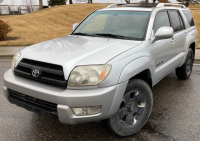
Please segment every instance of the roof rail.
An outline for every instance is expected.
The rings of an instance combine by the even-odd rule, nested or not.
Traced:
[[[175,6],[183,8],[187,8],[183,5],[181,4],[165,3],[142,3],[144,4],[140,3],[128,3],[124,4],[112,4],[106,7],[109,8],[114,8],[118,6],[125,6],[130,7],[128,6],[137,7],[158,7],[156,8],[167,6]]]
[[[182,8],[186,8],[184,5],[180,4],[166,3],[160,3],[155,7],[159,8],[158,7],[171,6],[178,6]]]
[[[114,8],[118,6],[118,4],[112,4],[108,6],[106,7],[108,8]]]
[[[126,3],[122,4],[112,4],[106,7],[109,8],[114,8],[118,6],[132,7],[156,7],[158,3]]]

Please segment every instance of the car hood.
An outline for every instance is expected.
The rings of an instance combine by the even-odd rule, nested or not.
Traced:
[[[69,35],[64,37],[55,39],[37,44],[33,45],[22,50],[21,51],[22,58],[25,58],[49,63],[56,64],[63,66],[64,71],[66,79],[67,79],[70,73],[75,66],[82,65],[101,64],[105,64],[110,60],[120,54],[126,51],[131,48],[136,46],[142,42],[143,41],[134,41],[118,39],[113,39],[94,37]]]

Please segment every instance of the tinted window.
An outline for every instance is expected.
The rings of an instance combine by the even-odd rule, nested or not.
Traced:
[[[181,29],[185,29],[182,18],[179,13],[180,25],[181,23]]]
[[[190,12],[190,11],[183,10],[183,12],[187,19],[190,25],[190,26],[194,26],[195,25],[194,22],[192,15]]]
[[[180,20],[178,11],[170,11],[171,19],[171,20],[173,24],[174,32],[176,32],[182,30],[182,28]]]
[[[163,26],[167,27],[166,26],[169,27],[170,27],[170,23],[169,19],[168,14],[167,12],[161,12],[157,14],[154,24],[154,33],[156,33],[156,31],[161,27],[165,27]]]

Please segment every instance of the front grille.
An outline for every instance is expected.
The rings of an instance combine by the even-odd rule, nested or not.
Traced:
[[[67,86],[67,81],[65,80],[62,66],[57,65],[53,64],[51,64],[43,62],[36,61],[28,59],[22,59],[17,66],[14,71],[15,74],[20,76],[28,78],[33,80],[42,82],[48,84],[64,88],[68,87]],[[34,77],[32,74],[34,70],[35,70],[39,71],[39,75]]]
[[[30,111],[33,111],[40,114],[50,114],[55,116],[56,114],[56,117],[58,113],[57,112],[57,104],[49,102],[32,97],[9,89],[9,91],[8,89],[9,94],[8,98],[10,102],[26,109]]]

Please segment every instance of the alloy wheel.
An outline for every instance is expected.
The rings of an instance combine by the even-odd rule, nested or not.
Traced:
[[[120,120],[123,125],[133,125],[137,123],[141,118],[143,114],[145,108],[145,104],[146,102],[142,94],[143,93],[141,93],[137,91],[132,91],[128,93],[127,93],[124,97],[120,106],[119,112],[119,116]]]

